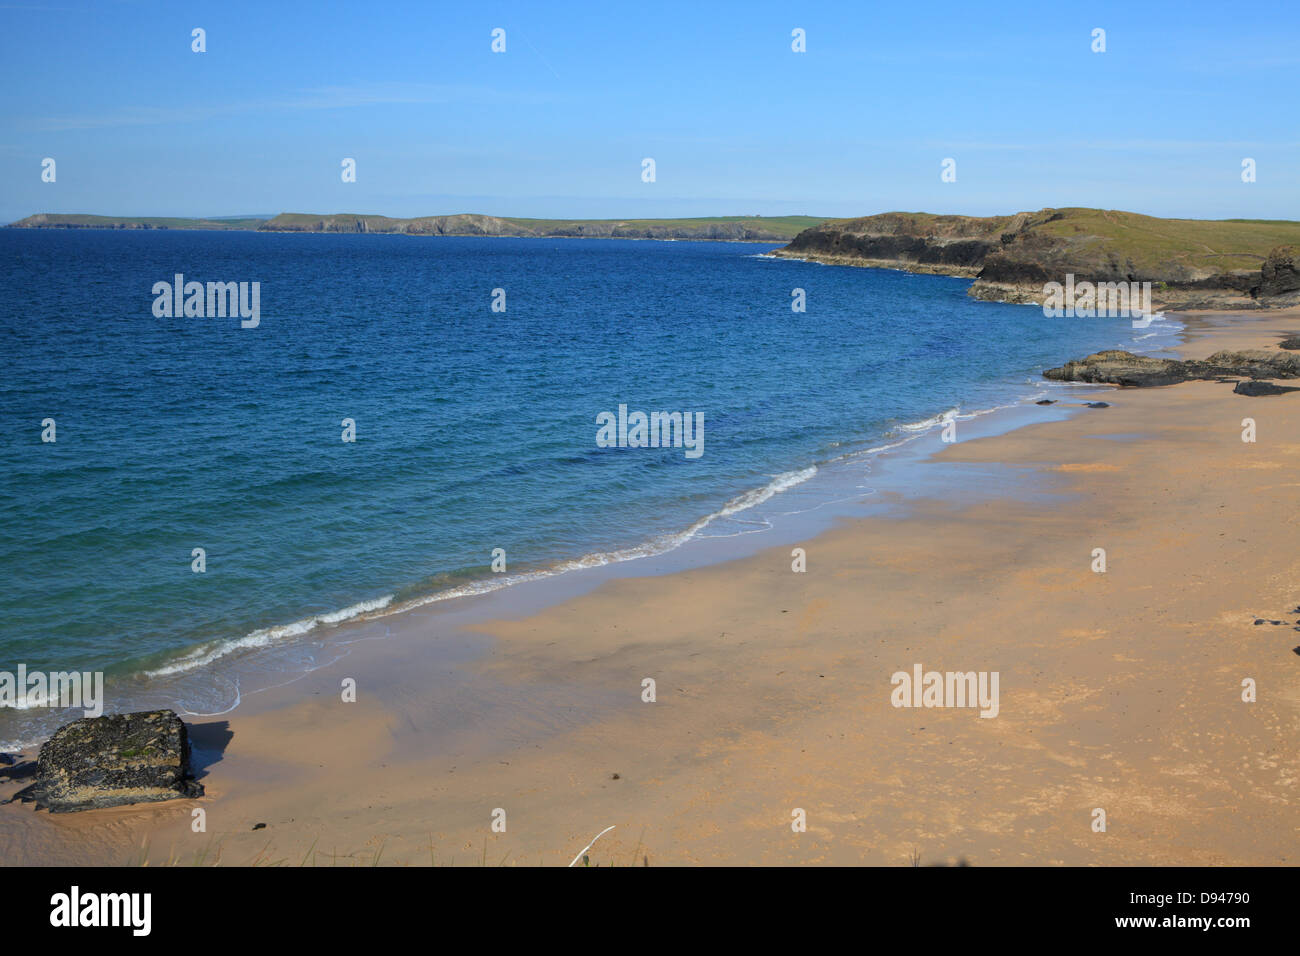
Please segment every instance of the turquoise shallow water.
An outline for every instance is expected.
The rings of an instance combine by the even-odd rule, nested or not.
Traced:
[[[735,533],[752,510],[838,460],[905,438],[949,410],[976,411],[1023,400],[1042,390],[1041,369],[1101,347],[1155,346],[1173,327],[1134,330],[1127,319],[1045,320],[1040,309],[970,301],[965,280],[770,259],[755,244],[206,233],[0,230],[0,423],[0,669],[103,670],[138,687],[175,673],[218,673],[223,662],[348,619],[538,574],[662,552],[693,536]],[[244,330],[236,318],[156,317],[152,287],[178,273],[190,280],[260,282],[260,325]],[[599,447],[597,415],[635,409],[703,414],[704,449]],[[0,741],[20,739],[42,715],[0,713]],[[795,288],[806,290],[807,312],[790,310]],[[205,549],[206,572],[191,570],[193,548]],[[493,549],[504,549],[506,574],[492,572]],[[356,442],[341,441],[345,417],[356,421]],[[57,442],[40,440],[46,418],[56,421]],[[504,289],[506,312],[492,311],[494,289]]]

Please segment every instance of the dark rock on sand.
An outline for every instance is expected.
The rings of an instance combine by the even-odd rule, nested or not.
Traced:
[[[1290,337],[1279,342],[1279,346],[1284,349],[1293,350],[1300,350],[1300,337]]]
[[[1300,247],[1289,245],[1272,248],[1266,258],[1261,269],[1260,295],[1272,297],[1286,296],[1300,291]]]
[[[1090,355],[1081,360],[1070,361],[1061,367],[1047,370],[1043,374],[1048,380],[1141,387],[1164,386],[1192,380],[1210,380],[1225,376],[1245,377],[1253,379],[1283,379],[1300,378],[1300,356],[1270,350],[1221,351],[1203,360],[1178,360],[1140,356],[1124,350],[1107,350]]]
[[[160,710],[77,720],[60,728],[39,750],[36,782],[16,795],[52,812],[67,812],[145,802],[203,796],[204,788],[191,777],[190,747],[186,726],[172,710]]]
[[[1055,404],[1055,400],[1042,399],[1036,402],[1035,404],[1040,405],[1048,405]]]
[[[1089,402],[1091,403],[1086,403],[1086,407],[1091,408],[1106,408],[1110,407],[1109,403],[1103,402]]]
[[[1234,393],[1252,397],[1278,395],[1294,391],[1300,391],[1300,387],[1279,386],[1268,382],[1248,381],[1239,381],[1233,389]]]

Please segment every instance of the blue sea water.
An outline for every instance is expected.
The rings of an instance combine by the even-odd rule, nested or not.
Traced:
[[[772,246],[734,243],[221,233],[0,230],[0,669],[100,670],[141,682],[204,669],[363,613],[380,613],[541,573],[661,552],[696,534],[724,534],[752,506],[848,455],[863,454],[956,407],[968,412],[1026,400],[1042,392],[1041,369],[1100,348],[1127,346],[1161,329],[1133,330],[1128,319],[1045,319],[1039,308],[977,302],[966,297],[969,280],[763,258]],[[153,285],[178,273],[190,280],[260,282],[260,325],[244,330],[237,318],[155,317]],[[598,448],[597,415],[629,408],[704,413],[704,454],[692,460],[682,448]],[[0,742],[21,739],[33,715],[0,712]],[[506,575],[492,572],[493,549],[505,549]],[[795,288],[806,290],[807,312],[790,309]],[[342,442],[343,419],[355,420],[356,442]],[[41,441],[46,418],[56,420],[57,441]],[[206,572],[191,570],[195,547],[206,552]],[[495,289],[505,290],[505,313],[491,310]]]

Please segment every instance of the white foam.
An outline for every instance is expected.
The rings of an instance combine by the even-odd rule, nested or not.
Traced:
[[[239,650],[263,647],[309,633],[322,624],[333,625],[387,609],[395,596],[387,595],[380,598],[360,602],[343,609],[298,620],[288,624],[257,629],[236,639],[203,645],[163,666],[142,672],[144,677],[153,678],[182,674],[210,664]]]
[[[696,521],[684,531],[658,536],[633,547],[605,552],[595,552],[559,563],[546,569],[476,581],[396,604],[393,595],[359,603],[338,611],[315,615],[288,624],[258,629],[236,639],[203,645],[164,665],[143,672],[142,677],[151,678],[175,676],[201,668],[239,651],[267,647],[311,632],[321,625],[333,625],[361,618],[380,617],[456,598],[490,593],[513,585],[576,571],[662,554],[686,543],[715,521],[752,508],[812,478],[819,470],[816,465],[803,469],[777,474],[765,485],[732,498],[718,510]]]
[[[927,431],[938,425],[945,424],[956,418],[960,412],[960,407],[953,407],[947,411],[920,421],[899,425],[892,431],[917,432]]]

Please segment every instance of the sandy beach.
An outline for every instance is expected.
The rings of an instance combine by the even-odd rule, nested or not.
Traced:
[[[1294,865],[1300,857],[1300,625],[1300,395],[1243,397],[1221,382],[1195,382],[1154,389],[1078,389],[1110,406],[967,441],[938,446],[926,466],[942,477],[894,500],[889,513],[847,521],[805,542],[806,572],[794,572],[791,544],[681,573],[615,577],[556,604],[475,626],[476,638],[453,653],[438,645],[435,616],[414,614],[340,660],[217,719],[190,718],[205,798],[53,816],[23,804],[0,805],[0,860],[7,864],[65,864],[565,865],[605,829],[588,854],[592,865],[792,864],[873,865]],[[998,713],[987,720],[976,707],[893,707],[891,675],[922,669],[999,675]],[[1300,311],[1188,315],[1184,358],[1228,348],[1270,348],[1300,329]],[[0,799],[25,783],[21,766],[0,769]],[[357,680],[356,703],[340,700],[343,678]],[[1243,418],[1255,419],[1256,441],[1243,442]],[[194,809],[205,810],[205,832],[194,832]],[[643,700],[645,678],[654,680],[655,701]],[[1243,701],[1243,681],[1252,681],[1257,699]],[[803,810],[806,833],[791,827]]]

